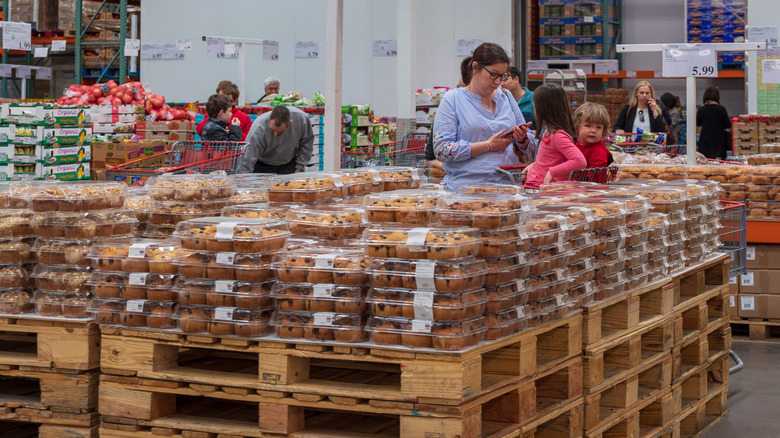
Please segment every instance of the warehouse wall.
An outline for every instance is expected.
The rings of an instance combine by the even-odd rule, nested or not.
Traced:
[[[282,91],[296,90],[311,98],[316,90],[323,90],[325,81],[325,21],[326,2],[321,0],[270,1],[266,0],[167,0],[143,2],[141,24],[142,43],[175,43],[176,39],[192,39],[193,48],[183,61],[144,61],[140,63],[142,81],[152,90],[162,92],[171,101],[205,100],[221,79],[238,81],[238,61],[210,59],[206,57],[203,35],[242,37],[280,41],[280,61],[263,61],[261,47],[250,47],[247,52],[247,102],[254,102],[263,94],[262,80],[270,74],[281,79]],[[416,13],[413,21],[418,41],[424,42],[413,53],[413,87],[420,88],[439,85],[452,86],[457,82],[460,57],[455,56],[456,40],[477,38],[499,43],[511,54],[511,0],[482,0],[477,8],[471,0],[426,0],[414,2]],[[374,103],[377,115],[396,115],[397,108],[395,89],[397,76],[396,58],[372,57],[372,41],[378,39],[397,39],[397,13],[394,1],[344,0],[344,44],[343,101],[353,103]],[[311,40],[320,42],[320,57],[316,59],[294,59],[294,43],[298,40]]]

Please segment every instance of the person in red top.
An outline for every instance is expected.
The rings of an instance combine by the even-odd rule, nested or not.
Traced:
[[[587,162],[586,168],[600,168],[607,167],[613,162],[613,158],[611,154],[604,144],[603,139],[610,125],[610,117],[608,111],[603,105],[591,102],[587,102],[579,106],[574,112],[573,116],[577,137],[576,147],[581,151]]]
[[[228,95],[233,103],[232,114],[233,114],[231,124],[239,126],[242,132],[242,137],[241,141],[245,141],[251,127],[252,121],[250,117],[241,111],[235,106],[238,102],[239,96],[239,89],[235,84],[226,80],[219,83],[215,92],[218,94]],[[208,114],[196,127],[197,134],[202,137],[203,129],[208,119]]]

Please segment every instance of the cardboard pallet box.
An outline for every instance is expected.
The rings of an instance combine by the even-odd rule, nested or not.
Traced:
[[[780,295],[754,294],[739,294],[739,315],[741,318],[764,319],[780,319]]]

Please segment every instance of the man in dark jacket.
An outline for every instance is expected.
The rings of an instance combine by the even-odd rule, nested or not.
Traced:
[[[208,141],[224,141],[239,142],[242,138],[242,131],[240,126],[231,123],[232,113],[232,104],[231,100],[228,96],[220,94],[214,94],[209,97],[206,107],[208,118],[203,128],[202,135],[203,140]]]

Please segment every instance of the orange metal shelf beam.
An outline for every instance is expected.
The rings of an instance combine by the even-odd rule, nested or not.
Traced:
[[[766,220],[757,220],[754,218],[746,221],[747,226],[746,239],[748,243],[761,243],[780,244],[780,221],[768,219]]]

